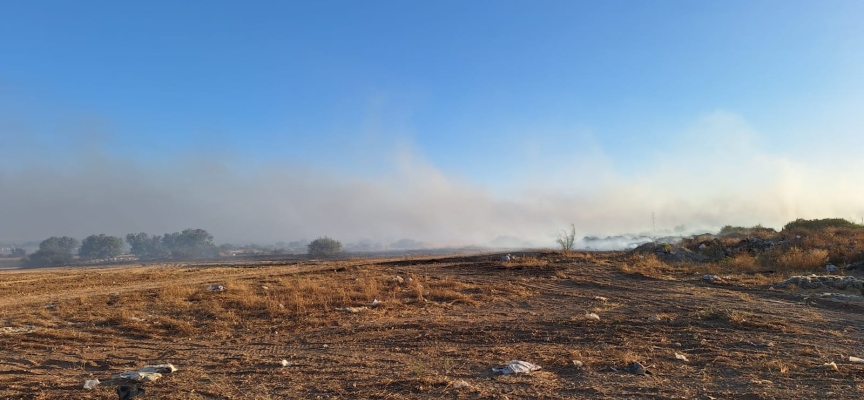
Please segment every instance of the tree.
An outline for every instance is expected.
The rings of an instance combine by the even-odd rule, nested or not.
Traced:
[[[26,250],[22,248],[16,247],[14,248],[13,248],[10,255],[13,257],[22,257],[26,256]]]
[[[78,248],[79,242],[74,238],[63,236],[65,237],[52,237],[41,242],[38,250],[26,258],[24,264],[28,267],[40,267],[65,265],[71,263],[74,258],[73,252]]]
[[[41,242],[39,246],[40,250],[52,251],[71,254],[78,248],[79,244],[78,240],[74,238],[66,236],[61,237],[51,237]]]
[[[576,231],[575,233],[575,225],[571,223],[571,229],[569,233],[564,230],[558,231],[556,241],[559,245],[563,251],[572,251],[574,248]]]
[[[217,249],[213,242],[213,236],[203,229],[187,229],[179,233],[165,234],[162,239],[162,244],[171,254],[174,258],[195,258],[212,256],[218,253]]]
[[[307,252],[311,257],[331,257],[336,255],[342,251],[342,244],[338,241],[325,236],[312,241],[308,246]]]
[[[80,257],[87,259],[106,259],[116,257],[122,253],[123,243],[123,239],[118,237],[108,236],[104,234],[97,235],[92,235],[86,238],[82,243],[78,253]]]
[[[125,240],[131,247],[131,253],[141,259],[156,259],[166,257],[168,254],[162,245],[161,238],[160,236],[156,235],[151,236],[143,232],[136,234],[127,234]]]

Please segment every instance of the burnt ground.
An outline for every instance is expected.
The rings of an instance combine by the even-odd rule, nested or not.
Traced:
[[[456,399],[583,398],[731,399],[860,398],[864,383],[864,364],[849,363],[849,355],[864,358],[862,304],[824,301],[797,290],[776,290],[765,284],[710,285],[701,281],[699,267],[659,274],[642,274],[632,257],[621,253],[574,254],[534,253],[503,263],[497,255],[306,262],[187,263],[1,272],[0,285],[0,397],[28,399],[116,399],[112,387],[81,388],[85,380],[107,377],[148,364],[172,363],[180,370],[146,385],[145,399],[377,398],[382,399],[452,398]],[[516,358],[542,366],[541,371],[516,376],[492,374],[492,367]],[[644,376],[627,373],[622,368],[637,360],[652,374]],[[353,314],[336,310],[348,307],[369,307]],[[213,283],[226,286],[224,293],[207,290]],[[586,313],[597,313],[599,322],[585,318]],[[822,368],[833,361],[838,368]]]

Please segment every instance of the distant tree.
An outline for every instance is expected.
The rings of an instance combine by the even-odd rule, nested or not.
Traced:
[[[22,257],[26,256],[26,250],[22,248],[16,247],[12,249],[11,254],[10,252],[11,257]]]
[[[123,239],[119,237],[107,236],[104,233],[99,235],[92,235],[84,239],[78,252],[79,256],[86,259],[106,259],[116,257],[122,253],[123,243]]]
[[[312,241],[308,246],[307,252],[311,257],[331,257],[336,255],[342,251],[342,244],[338,241],[325,236]]]
[[[73,252],[78,248],[79,243],[75,238],[65,237],[52,237],[41,242],[38,250],[26,258],[24,262],[25,266],[30,267],[41,267],[65,265],[71,263],[74,258]]]
[[[71,254],[75,252],[79,245],[78,239],[66,236],[61,237],[51,237],[41,242],[39,246],[40,250],[52,251]]]
[[[203,229],[187,229],[179,233],[165,234],[162,239],[162,245],[174,258],[194,258],[215,256],[218,252],[213,242],[213,236]]]
[[[167,257],[168,253],[164,248],[162,244],[162,237],[155,235],[151,236],[144,232],[136,234],[127,234],[125,240],[131,246],[130,253],[136,256],[140,259],[157,259]]]

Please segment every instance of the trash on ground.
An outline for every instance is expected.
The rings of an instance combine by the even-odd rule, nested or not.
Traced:
[[[100,384],[101,382],[97,379],[93,379],[95,380],[89,380],[85,381],[83,388],[86,389],[91,389]]]
[[[597,321],[600,321],[600,318],[598,314],[594,313],[588,313],[584,315],[586,319]]]
[[[34,326],[25,326],[23,327],[0,327],[0,334],[7,334],[26,333],[34,332],[37,328]]]
[[[293,363],[288,361],[284,359],[281,362],[282,367],[286,367],[294,365],[293,364]]]
[[[584,363],[582,361],[578,360],[572,360],[572,364],[577,368],[580,368],[584,367]]]
[[[225,291],[226,289],[226,287],[222,285],[212,285],[208,287],[208,290],[213,291]]]
[[[504,365],[495,367],[492,368],[493,372],[504,374],[512,374],[529,373],[533,371],[540,370],[541,367],[525,361],[517,360],[511,360]]]
[[[849,356],[849,361],[855,363],[864,363],[864,359],[852,356]]]
[[[596,300],[604,302],[608,301],[608,298],[601,296],[594,296],[593,299]]]
[[[372,303],[371,302],[371,306],[375,307],[381,304],[381,301],[377,300],[379,299],[374,299]]]
[[[99,383],[104,386],[126,386],[142,384],[160,379],[165,374],[169,374],[178,370],[171,364],[159,364],[157,365],[149,365],[142,367],[136,371],[127,371],[114,375],[107,379]]]
[[[680,354],[676,352],[675,354],[675,358],[678,360],[684,361],[685,362],[689,362],[689,361],[685,355],[681,354]]]
[[[368,310],[368,308],[364,306],[362,307],[350,307],[338,308],[337,311],[339,311],[349,313],[358,313],[363,311]]]
[[[501,257],[501,261],[507,262],[511,261],[511,256],[512,255],[508,254]]]

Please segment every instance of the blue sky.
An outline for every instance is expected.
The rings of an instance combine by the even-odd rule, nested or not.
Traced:
[[[732,162],[747,166],[766,157],[809,187],[804,175],[822,176],[810,164],[864,144],[862,129],[864,38],[864,3],[856,1],[651,1],[470,1],[402,2],[366,1],[267,2],[195,1],[172,2],[8,1],[0,5],[0,139],[19,148],[0,162],[9,183],[34,170],[64,173],[100,162],[140,171],[157,164],[168,170],[192,158],[247,183],[262,170],[308,170],[337,186],[398,181],[387,188],[398,194],[418,170],[438,176],[450,185],[470,187],[493,204],[506,203],[533,215],[559,199],[628,198],[619,187],[664,186],[657,177],[689,167],[668,159],[712,162],[710,169]],[[802,203],[766,219],[864,213],[849,204]],[[675,202],[657,194],[656,207],[716,201],[715,190],[690,181],[694,194],[678,193]],[[744,139],[747,154],[717,153],[728,138]],[[549,225],[575,219],[596,230],[582,214],[546,218]],[[725,192],[745,197],[752,184],[730,185]],[[423,236],[424,229],[397,229],[393,235]],[[770,206],[746,206],[746,221]],[[618,229],[644,229],[643,223],[610,225]],[[677,218],[718,223],[697,214]],[[19,190],[16,198],[27,199],[37,194]],[[136,178],[150,183],[155,177],[139,172]],[[414,200],[437,204],[432,195]],[[521,227],[500,229],[517,236]],[[787,176],[773,175],[769,182],[783,181]],[[480,242],[491,232],[469,237]],[[396,218],[385,225],[404,225]]]

